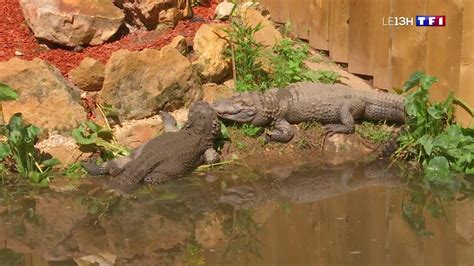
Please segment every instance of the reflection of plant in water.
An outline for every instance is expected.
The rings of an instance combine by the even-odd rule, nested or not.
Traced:
[[[186,255],[185,260],[186,264],[195,265],[199,266],[200,265],[204,265],[205,263],[205,258],[203,257],[202,250],[199,244],[196,240],[195,237],[191,237],[188,242],[186,246]]]
[[[75,201],[80,204],[88,206],[88,213],[97,217],[97,220],[101,219],[105,215],[109,215],[116,211],[119,207],[121,202],[122,197],[118,196],[113,193],[106,193],[99,196],[82,196],[78,197]]]
[[[474,187],[472,181],[469,177],[463,178],[459,175],[452,175],[452,177],[439,183],[435,180],[430,180],[409,176],[409,183],[404,193],[402,204],[402,214],[407,223],[420,235],[427,236],[433,234],[426,229],[425,216],[426,212],[435,218],[439,218],[443,217],[448,221],[448,216],[446,212],[446,206],[454,201],[460,201],[474,196]]]
[[[24,255],[19,253],[17,253],[9,249],[3,248],[4,249],[0,249],[0,265],[23,265],[24,263]]]
[[[224,251],[225,260],[228,262],[232,262],[237,264],[242,262],[243,258],[245,263],[248,263],[248,254],[252,254],[260,259],[262,258],[260,253],[261,243],[257,237],[260,228],[254,219],[252,209],[244,209],[240,210],[232,209],[232,211],[227,215],[223,225],[224,227],[224,232],[228,238],[229,241]]]

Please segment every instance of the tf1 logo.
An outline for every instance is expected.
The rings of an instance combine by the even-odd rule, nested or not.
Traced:
[[[446,26],[446,16],[416,16],[416,26],[435,26],[439,27],[440,26]]]

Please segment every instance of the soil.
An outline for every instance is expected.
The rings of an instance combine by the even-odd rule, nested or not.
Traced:
[[[62,74],[66,74],[75,67],[86,57],[90,57],[98,60],[104,63],[108,60],[113,52],[121,49],[138,50],[142,50],[146,48],[154,48],[158,49],[169,43],[177,35],[184,35],[191,44],[195,33],[203,23],[207,23],[211,21],[217,4],[217,0],[212,0],[209,4],[202,6],[194,7],[193,10],[195,16],[193,19],[180,21],[176,27],[162,32],[152,31],[138,31],[128,34],[117,40],[96,46],[85,47],[82,51],[78,52],[66,49],[51,49],[37,40],[27,25],[23,16],[18,0],[0,0],[0,61],[6,61],[15,56],[15,52],[19,52],[23,54],[20,58],[28,60],[35,58],[40,58],[50,63],[58,68]]]

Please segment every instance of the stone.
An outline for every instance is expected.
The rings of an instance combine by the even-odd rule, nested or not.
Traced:
[[[218,4],[215,9],[215,17],[213,18],[220,20],[228,20],[231,15],[235,7],[235,4],[230,2],[223,2],[219,4]]]
[[[79,161],[87,159],[86,154],[80,151],[73,137],[68,137],[56,134],[51,134],[47,139],[42,140],[35,145],[35,147],[45,153],[50,155],[54,158],[58,159],[61,163],[54,168],[62,168]]]
[[[17,58],[13,58],[6,62],[0,62],[0,82],[8,84],[19,93],[19,99],[16,101],[3,102],[3,114],[6,122],[14,113],[21,112],[25,121],[34,124],[47,132],[52,131],[57,131],[60,133],[68,133],[74,128],[78,126],[79,122],[85,120],[86,116],[83,108],[80,103],[80,96],[79,91],[72,86],[60,73],[57,69],[45,61],[38,59],[31,61],[22,60]]]
[[[259,24],[261,25],[261,29],[254,34],[256,41],[266,46],[271,48],[283,38],[281,34],[274,26],[271,21],[267,19],[257,10],[253,8],[248,8],[241,11],[241,14],[244,19],[245,23],[250,26],[255,27]]]
[[[66,1],[56,0],[20,0],[20,2],[25,19],[27,23],[37,38],[58,44],[73,47],[83,45],[99,45],[110,39],[118,31],[124,20],[124,13],[109,0],[100,1],[94,0],[70,0]]]
[[[225,99],[230,97],[234,95],[234,93],[232,89],[227,86],[223,85],[219,85],[214,83],[206,83],[208,84],[203,84],[202,88],[203,94],[203,100],[207,102],[211,103],[214,101]]]
[[[232,70],[231,65],[231,60],[225,56],[225,52],[229,45],[228,34],[224,31],[231,28],[226,24],[203,24],[198,30],[195,35],[193,48],[197,57],[193,64],[194,66],[202,77],[207,80],[218,83],[222,81],[227,77],[231,75]]]
[[[162,10],[159,14],[159,23],[170,27],[174,27],[177,25],[178,21],[182,19],[183,15],[181,11],[179,9],[175,8],[169,8],[171,9]]]
[[[156,114],[161,110],[173,110],[202,98],[202,94],[199,81],[193,70],[191,62],[176,49],[170,47],[166,47],[160,50],[148,49],[137,51],[119,50],[113,54],[106,65],[104,85],[100,95],[100,99],[115,107],[118,111],[120,119],[139,119],[151,116]]]
[[[169,47],[177,49],[183,55],[187,53],[188,49],[188,47],[187,42],[185,37],[181,35],[176,35],[178,36],[174,37],[172,41],[164,47]]]
[[[154,30],[160,22],[161,17],[160,12],[172,8],[177,7],[178,5],[175,0],[143,0],[139,1],[135,0],[114,0],[115,5],[119,7],[124,10],[125,15],[125,19],[127,23],[137,28],[150,30]]]
[[[105,65],[99,61],[92,58],[85,57],[81,62],[78,67],[69,72],[68,76],[71,82],[73,83],[82,90],[87,91],[101,91],[105,76]]]

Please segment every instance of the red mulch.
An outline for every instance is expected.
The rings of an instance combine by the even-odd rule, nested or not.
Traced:
[[[157,34],[153,32],[142,31],[129,34],[119,40],[97,46],[87,47],[81,52],[77,52],[61,49],[56,49],[48,50],[40,45],[26,24],[19,4],[19,0],[0,0],[0,61],[5,61],[15,56],[15,50],[25,54],[20,58],[30,60],[37,57],[47,61],[56,66],[64,75],[72,69],[79,65],[80,61],[86,57],[94,58],[104,63],[109,59],[112,53],[120,49],[139,50],[147,48],[155,48],[159,49],[168,43],[177,35],[184,35],[189,41],[193,38],[195,33],[203,22],[195,22],[191,20],[180,21],[175,28],[162,34]],[[210,5],[192,8],[195,16],[204,19],[204,23],[211,20],[217,3],[217,0],[212,0]]]

